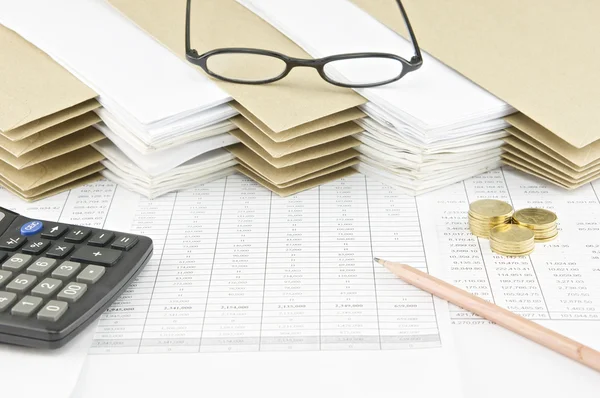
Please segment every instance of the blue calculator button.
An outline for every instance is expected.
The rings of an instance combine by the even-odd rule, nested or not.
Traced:
[[[43,229],[43,223],[40,221],[29,221],[21,227],[20,231],[22,236],[29,236],[34,235],[39,232]]]

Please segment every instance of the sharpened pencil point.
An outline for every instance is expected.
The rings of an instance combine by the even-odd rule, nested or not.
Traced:
[[[380,259],[376,257],[374,257],[374,260],[379,263],[382,264],[384,263],[384,260]]]

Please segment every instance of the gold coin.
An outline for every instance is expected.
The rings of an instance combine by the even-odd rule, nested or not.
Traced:
[[[493,247],[492,246],[492,251],[498,254],[509,257],[517,257],[526,256],[532,253],[534,249],[528,250],[530,251],[520,253],[510,252],[504,252]]]
[[[558,231],[556,234],[548,237],[543,237],[539,238],[537,237],[535,238],[535,242],[539,243],[543,243],[548,242],[554,240],[558,235]]]
[[[503,242],[499,242],[490,237],[490,244],[491,244],[496,247],[507,251],[523,251],[528,250],[534,246],[535,241],[533,240],[529,242],[522,244],[507,244]]]
[[[484,216],[474,213],[470,210],[468,213],[470,219],[483,222],[506,222],[511,220],[511,216],[509,215],[494,216],[492,217]]]
[[[474,214],[481,218],[495,218],[508,217],[512,215],[513,209],[511,205],[503,201],[492,199],[484,199],[470,203],[470,210],[471,214]]]
[[[490,232],[490,236],[496,241],[501,242],[511,243],[515,244],[520,242],[524,243],[529,242],[534,240],[534,234],[532,230],[526,227],[520,225],[512,224],[505,224],[494,227]]]
[[[545,228],[550,227],[556,223],[557,219],[556,214],[548,210],[539,208],[528,208],[524,209],[521,209],[515,212],[513,216],[513,219],[516,223],[532,227],[536,229],[541,228]]]

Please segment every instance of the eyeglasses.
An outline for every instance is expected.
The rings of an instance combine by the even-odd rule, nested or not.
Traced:
[[[389,53],[367,52],[335,55],[317,59],[303,59],[290,57],[280,53],[268,50],[249,48],[220,48],[199,55],[197,51],[191,48],[190,39],[190,24],[191,0],[187,0],[185,36],[186,56],[188,61],[201,67],[207,74],[221,80],[234,83],[255,85],[271,83],[283,79],[294,67],[311,67],[317,70],[322,78],[333,85],[351,88],[364,88],[384,85],[397,81],[407,74],[420,68],[423,62],[420,50],[413,30],[401,0],[396,0],[404,21],[414,48],[414,54],[409,61],[397,55]]]

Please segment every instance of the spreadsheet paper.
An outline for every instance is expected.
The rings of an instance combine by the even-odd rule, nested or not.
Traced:
[[[281,386],[298,385],[291,391],[286,387],[286,396],[306,396],[325,392],[355,397],[375,392],[380,396],[396,396],[398,376],[406,380],[404,391],[415,395],[432,376],[442,383],[426,385],[427,393],[461,397],[447,304],[397,279],[373,260],[373,255],[398,259],[430,272],[425,253],[415,198],[397,195],[393,189],[358,174],[288,198],[278,197],[247,178],[237,174],[193,189],[150,200],[118,188],[104,227],[152,236],[155,245],[153,258],[137,279],[100,319],[86,370],[81,380],[82,396],[107,396],[117,392],[96,377],[110,368],[120,392],[142,393],[185,393],[197,383],[194,374],[202,374],[202,390],[218,395],[239,393],[260,386],[263,396],[281,396]],[[236,383],[229,383],[224,379],[235,373]],[[176,386],[159,380],[180,379]],[[297,383],[300,373],[307,383]]]
[[[567,393],[575,381],[582,397],[594,396],[599,383],[594,372],[454,306],[450,306],[392,277],[372,260],[372,256],[406,262],[600,350],[600,248],[597,237],[600,232],[600,184],[592,183],[569,193],[506,167],[416,198],[401,195],[377,182],[358,174],[285,199],[272,194],[239,174],[189,190],[149,200],[104,180],[36,203],[25,203],[0,190],[3,206],[28,216],[146,234],[155,240],[154,256],[135,282],[99,320],[76,396],[102,396],[119,393],[184,393],[197,384],[196,375],[203,374],[201,392],[242,392],[258,384],[265,385],[265,396],[281,394],[289,383],[295,383],[294,397],[321,391],[358,396],[375,392],[382,396],[397,394],[398,373],[406,380],[404,392],[432,378],[439,382],[426,386],[433,392],[443,391],[448,396],[462,396],[456,358],[461,371],[464,397],[476,397],[501,374],[513,380],[486,392],[490,398],[505,395],[517,389],[533,394]],[[489,251],[489,242],[470,234],[466,215],[469,202],[484,198],[501,198],[517,208],[544,207],[558,213],[560,234],[557,240],[539,245],[529,257],[504,258]],[[73,374],[86,353],[68,358]],[[12,347],[3,347],[3,355],[20,356]],[[455,356],[449,331],[455,332],[458,352]],[[115,376],[109,385],[101,381],[108,370]],[[549,384],[544,382],[551,374],[561,375]],[[297,374],[302,374],[308,383],[298,383]],[[227,383],[233,373],[239,383]],[[175,386],[166,380],[180,380]]]

